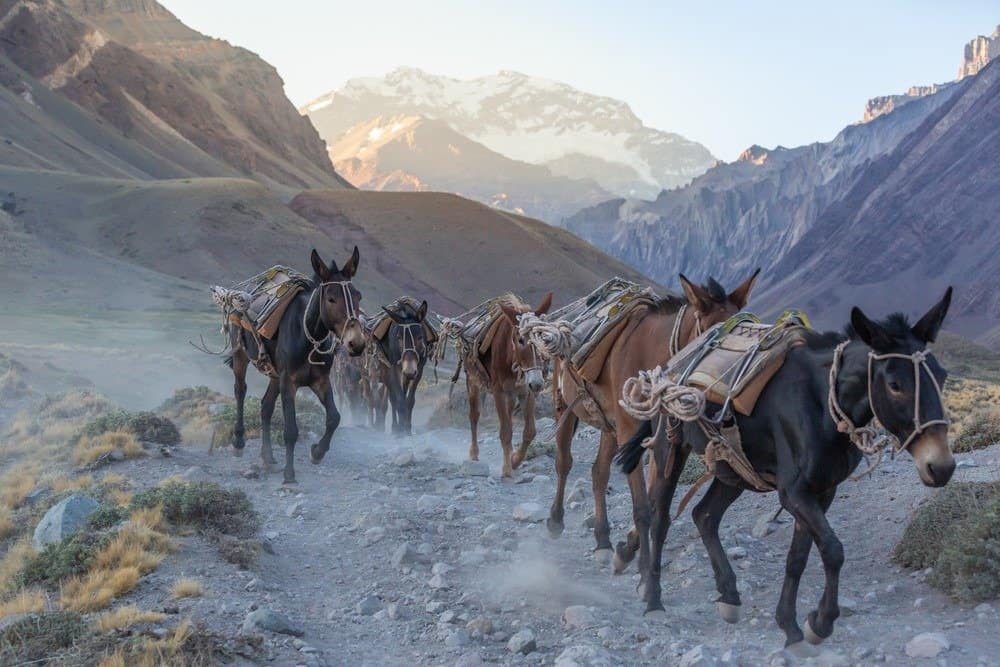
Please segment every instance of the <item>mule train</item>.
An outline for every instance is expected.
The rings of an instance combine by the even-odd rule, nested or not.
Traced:
[[[347,403],[355,420],[382,431],[391,408],[391,431],[400,438],[412,434],[415,399],[427,363],[443,361],[450,345],[457,354],[452,386],[465,374],[470,424],[469,459],[479,459],[478,433],[481,399],[489,392],[496,408],[502,456],[499,475],[508,479],[524,460],[535,435],[535,397],[550,383],[555,423],[555,491],[546,526],[553,539],[563,532],[565,484],[573,462],[571,442],[581,420],[601,431],[600,444],[591,471],[594,498],[596,558],[614,561],[614,572],[623,572],[638,553],[641,592],[648,614],[662,613],[661,564],[675,490],[689,455],[698,455],[707,471],[679,502],[678,516],[704,482],[711,484],[691,512],[716,576],[718,612],[728,622],[738,621],[741,601],[734,574],[718,536],[724,511],[745,491],[778,492],[779,503],[796,520],[776,617],[789,645],[829,638],[838,615],[838,582],[845,551],[825,516],[841,483],[853,475],[863,458],[907,450],[913,457],[923,484],[943,487],[956,467],[948,442],[948,420],[941,393],[946,373],[927,346],[935,341],[951,302],[951,288],[914,326],[898,313],[878,322],[855,307],[844,333],[817,333],[802,312],[788,311],[768,326],[744,310],[760,269],[729,292],[711,278],[701,286],[680,275],[683,296],[659,296],[651,289],[615,277],[591,293],[552,312],[551,292],[535,307],[512,293],[489,299],[455,318],[432,314],[426,301],[401,296],[370,318],[360,308],[361,294],[352,282],[361,263],[357,247],[343,267],[325,263],[313,249],[311,278],[280,265],[231,288],[213,288],[213,297],[223,312],[237,405],[232,448],[240,456],[246,443],[243,416],[247,368],[251,362],[270,380],[261,403],[261,456],[266,467],[273,464],[270,424],[277,397],[282,399],[285,451],[284,482],[295,483],[293,457],[297,434],[294,399],[297,388],[308,385],[326,409],[326,430],[310,450],[312,463],[320,463],[340,420],[333,393]],[[632,498],[633,527],[613,551],[605,497],[615,458],[626,473]],[[799,582],[813,543],[821,556],[826,586],[816,607],[799,627],[795,608]],[[513,450],[513,414],[519,404],[525,421],[520,446]]]

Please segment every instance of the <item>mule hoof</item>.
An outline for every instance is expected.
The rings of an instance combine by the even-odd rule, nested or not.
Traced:
[[[717,610],[721,618],[728,623],[734,624],[739,622],[741,615],[741,605],[735,605],[720,601],[716,601]]]
[[[546,521],[546,525],[549,535],[552,539],[556,539],[560,537],[564,530],[564,523],[560,521],[556,521],[549,517]]]
[[[804,641],[800,641],[786,646],[785,649],[789,654],[796,658],[805,659],[818,656],[821,652],[815,646],[811,645]]]
[[[244,454],[244,449],[242,448],[238,448],[234,447],[232,447],[233,456],[237,458],[242,458]]]
[[[646,600],[646,591],[647,587],[645,582],[640,582],[636,587],[636,592],[640,600]]]
[[[645,620],[661,623],[666,623],[668,616],[665,610],[661,608],[647,609],[643,615]]]
[[[593,553],[593,557],[596,563],[601,566],[608,566],[612,561],[614,554],[610,548],[597,548]]]
[[[314,465],[318,465],[322,461],[324,457],[326,452],[324,451],[317,452],[318,447],[315,444],[310,447],[310,460]]]
[[[804,624],[803,632],[806,640],[815,647],[823,643],[827,637],[823,637],[814,632],[810,625],[810,621],[808,618]]]
[[[297,485],[297,480],[293,477],[290,478],[286,476],[283,481],[283,485]]]
[[[630,561],[627,561],[621,557],[619,553],[616,551],[613,557],[613,568],[614,574],[619,575],[624,573],[628,568],[630,564]]]

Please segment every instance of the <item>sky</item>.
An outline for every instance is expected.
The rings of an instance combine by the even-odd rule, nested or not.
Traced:
[[[904,91],[909,86],[948,81],[956,77],[965,43],[978,34],[990,34],[1000,20],[998,0],[964,0],[956,4],[929,0],[843,0],[839,2],[682,2],[502,0],[358,1],[348,3],[326,0],[160,0],[185,23],[202,32],[254,51],[278,69],[289,97],[298,107],[358,76],[380,76],[402,65],[464,79],[508,70],[561,81],[585,91],[626,101],[647,126],[682,134],[707,146],[716,157],[730,161],[751,144],[794,146],[831,139],[841,128],[860,119],[867,98]]]

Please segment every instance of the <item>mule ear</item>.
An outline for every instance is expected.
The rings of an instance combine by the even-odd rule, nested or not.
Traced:
[[[700,286],[691,282],[683,274],[679,274],[680,280],[686,297],[690,305],[703,312],[708,312],[713,302],[710,294],[707,290]]]
[[[330,273],[329,269],[315,248],[311,251],[311,264],[317,276],[323,281],[328,281],[330,277]]]
[[[405,319],[398,313],[388,308],[383,306],[382,311],[394,322],[398,324],[403,324]]]
[[[518,327],[518,318],[520,314],[517,310],[510,306],[502,303],[500,307],[503,313],[513,326]]]
[[[949,309],[953,288],[949,286],[941,300],[926,313],[911,329],[915,336],[926,343],[934,343]]]
[[[553,292],[549,291],[543,298],[541,302],[537,308],[536,307],[535,313],[537,316],[541,316],[547,313],[550,309],[552,305],[553,296]]]
[[[416,312],[416,317],[419,322],[423,322],[426,317],[428,309],[428,305],[425,299],[420,305]]]
[[[868,346],[877,351],[887,351],[891,346],[892,342],[891,338],[880,325],[869,319],[858,306],[854,306],[851,312],[851,325],[854,331],[861,340]]]
[[[355,246],[352,254],[349,260],[348,260],[340,271],[346,280],[350,280],[357,272],[360,260],[359,248]]]
[[[728,296],[728,300],[739,309],[742,310],[748,302],[750,293],[754,286],[761,269],[758,267],[750,277],[732,291]]]

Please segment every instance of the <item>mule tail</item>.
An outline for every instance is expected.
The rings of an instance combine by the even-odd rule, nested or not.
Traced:
[[[626,442],[620,448],[615,459],[625,474],[630,474],[640,463],[645,452],[643,445],[644,440],[653,434],[651,421],[644,421],[641,425],[636,433]]]
[[[227,366],[232,369],[234,362],[233,356],[234,358],[234,353],[227,353],[223,359],[223,363]]]
[[[455,372],[451,379],[451,383],[449,387],[448,398],[448,405],[450,410],[454,388],[456,383],[460,377],[463,366],[463,359],[459,357]]]

